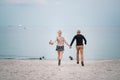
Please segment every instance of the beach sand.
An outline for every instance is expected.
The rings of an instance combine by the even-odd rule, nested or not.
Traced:
[[[57,60],[23,60],[7,59],[3,59],[1,60],[0,61],[0,80],[120,80],[120,60],[86,60],[85,62],[85,66],[83,67],[82,68],[81,64],[76,64],[76,62],[75,60],[71,61],[67,60],[63,60],[61,66],[58,66],[57,64]]]

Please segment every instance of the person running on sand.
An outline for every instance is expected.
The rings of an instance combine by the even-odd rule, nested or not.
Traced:
[[[76,52],[77,50],[76,56],[77,64],[79,64],[79,52],[81,56],[81,65],[84,66],[84,57],[83,50],[84,48],[83,43],[83,39],[86,46],[87,42],[84,36],[82,35],[80,30],[77,30],[77,35],[74,36],[71,42],[70,47],[71,47],[75,39],[76,41]]]
[[[70,46],[66,41],[64,37],[62,35],[62,31],[60,30],[57,32],[58,36],[57,36],[55,41],[50,40],[49,44],[53,45],[53,44],[57,42],[56,50],[58,54],[58,66],[62,65],[61,64],[61,61],[64,50],[64,43],[69,46],[67,47],[71,47]]]

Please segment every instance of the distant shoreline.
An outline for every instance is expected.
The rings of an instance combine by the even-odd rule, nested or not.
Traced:
[[[0,60],[41,60],[39,59],[41,58],[0,58]],[[106,60],[104,61],[109,60],[120,60],[120,59],[85,59],[85,61],[99,61]],[[73,60],[67,59],[63,59],[63,61],[67,61],[65,60],[69,61],[67,60],[71,61],[75,61],[75,59]],[[56,59],[41,59],[42,60],[58,60]]]

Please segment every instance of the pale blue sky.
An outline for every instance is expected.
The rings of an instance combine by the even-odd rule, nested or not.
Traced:
[[[69,43],[72,39],[75,34],[77,29],[81,29],[82,33],[84,34],[88,41],[88,45],[86,46],[85,47],[85,57],[88,59],[97,59],[120,58],[119,50],[120,44],[120,34],[119,36],[120,30],[120,1],[118,0],[30,0],[18,0],[0,0],[0,55],[5,55],[32,56],[36,56],[38,57],[44,55],[48,58],[52,58],[55,59],[57,55],[56,56],[55,45],[51,47],[48,43],[48,41],[52,39],[53,40],[55,39],[57,30],[61,29],[63,31],[63,35]],[[75,56],[75,43],[70,51],[67,46],[66,48],[64,58],[68,58],[69,55]]]
[[[120,15],[120,8],[119,10],[120,5],[120,1],[119,0],[31,0],[33,2],[30,2],[30,0],[2,0],[0,2],[0,24],[3,25],[16,25],[20,24],[27,25],[42,25],[57,26],[61,26],[66,25],[64,26],[70,25],[68,26],[75,25],[111,25],[115,26],[116,25],[120,25],[120,18],[119,13]],[[37,2],[39,1],[39,3]],[[44,1],[44,3],[42,2]]]

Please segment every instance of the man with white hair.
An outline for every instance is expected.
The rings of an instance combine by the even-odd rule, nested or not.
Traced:
[[[83,35],[82,35],[80,30],[77,30],[77,35],[74,36],[70,45],[71,47],[75,39],[76,41],[76,52],[77,50],[76,55],[77,64],[79,64],[79,52],[81,56],[81,65],[84,66],[84,59],[83,48],[84,50],[83,39],[86,46],[87,42],[87,41]]]

